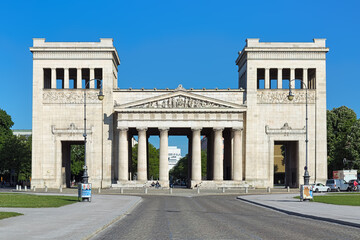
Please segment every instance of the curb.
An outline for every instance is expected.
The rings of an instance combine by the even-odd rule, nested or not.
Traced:
[[[286,210],[278,208],[263,204],[253,201],[239,197],[237,197],[237,199],[248,203],[260,206],[266,208],[268,208],[275,211],[299,217],[307,218],[315,220],[323,221],[327,222],[334,223],[342,225],[351,226],[351,227],[360,228],[360,224],[350,222],[339,220],[328,218],[311,215],[305,214],[300,213]]]

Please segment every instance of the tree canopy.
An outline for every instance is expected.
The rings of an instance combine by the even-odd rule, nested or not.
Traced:
[[[171,169],[169,174],[171,175],[174,180],[178,179],[182,180],[186,180],[189,179],[188,172],[188,154],[186,154],[186,156],[180,159],[176,165]],[[206,179],[207,175],[207,155],[206,151],[202,150],[201,153],[201,167],[202,179]]]
[[[159,178],[159,149],[157,149],[150,143],[148,144],[149,162],[148,175],[150,179],[158,180]],[[131,172],[135,174],[137,173],[138,145],[137,143],[132,149],[132,157]]]
[[[328,169],[329,177],[333,176],[331,171],[343,169],[351,166],[345,166],[343,162],[344,158],[355,161],[351,167],[355,168],[359,168],[360,150],[360,124],[355,112],[351,109],[344,106],[340,106],[342,107],[332,109],[327,111],[327,135],[328,157]]]

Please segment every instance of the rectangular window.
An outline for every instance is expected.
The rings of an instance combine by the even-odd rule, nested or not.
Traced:
[[[69,70],[69,88],[72,89],[76,89],[77,87],[77,69],[71,68]]]
[[[102,80],[103,78],[103,73],[102,68],[96,68],[94,69],[95,73],[95,79]],[[100,89],[101,85],[101,81],[95,81],[95,88]]]
[[[311,68],[309,69],[308,70],[308,88],[311,89],[316,89],[316,70],[315,68]]]
[[[82,71],[82,87],[83,89],[87,88],[87,90],[90,86],[89,82],[90,78],[90,69],[88,68],[83,68]]]
[[[58,68],[56,70],[56,88],[59,89],[64,89],[64,69]]]
[[[257,89],[264,89],[265,87],[265,70],[264,68],[260,68],[258,69],[257,70]]]
[[[43,82],[44,86],[44,89],[51,89],[51,69],[45,69],[47,68],[43,69],[43,74],[44,72],[43,76],[44,84]]]
[[[290,69],[288,68],[284,68],[282,71],[282,78],[283,76],[282,85],[282,89],[289,89],[289,85],[290,73]]]
[[[270,69],[270,89],[277,89],[278,87],[278,76],[277,76],[278,74],[277,69],[272,69],[274,68]]]

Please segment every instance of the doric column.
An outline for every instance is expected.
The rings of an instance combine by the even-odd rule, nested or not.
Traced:
[[[160,181],[167,181],[169,180],[168,173],[169,168],[168,165],[168,134],[169,128],[160,128],[160,150],[159,171],[159,175]]]
[[[119,154],[118,173],[118,180],[121,181],[127,181],[128,179],[128,128],[120,128],[119,131]]]
[[[223,140],[222,136],[223,128],[214,128],[214,176],[213,174],[214,180],[223,180]]]
[[[265,68],[265,89],[270,89],[270,70],[269,68]]]
[[[242,179],[242,129],[240,128],[234,128],[233,130],[232,128],[233,134],[233,180],[236,181],[241,181]]]
[[[292,68],[290,70],[290,80],[289,78],[290,83],[289,83],[292,89],[296,88],[295,87],[295,81],[291,81],[295,79],[295,70],[296,69]]]
[[[56,68],[52,68],[51,71],[51,87],[52,89],[56,89]]]
[[[278,89],[282,89],[282,68],[280,68],[278,69],[277,80],[277,87]]]
[[[77,89],[81,89],[82,87],[82,70],[83,69],[79,68],[77,70]]]
[[[312,86],[309,86],[308,81],[308,70],[309,69],[305,68],[303,70],[303,79],[302,79],[305,84],[308,88],[312,88]],[[303,84],[302,83],[302,88],[304,88]]]
[[[69,89],[69,70],[68,68],[64,68],[64,89]]]
[[[191,180],[196,181],[201,181],[201,139],[200,135],[201,131],[201,128],[192,128],[192,173]]]
[[[95,69],[94,68],[90,68],[90,80],[94,79],[95,77]],[[90,84],[89,88],[92,89],[96,88],[95,87],[95,81],[90,81],[90,83],[88,84]]]
[[[143,127],[145,128],[137,128],[138,134],[138,157],[137,176],[137,180],[142,181],[147,181],[147,147],[146,142],[147,144],[147,138],[146,134],[147,128]]]

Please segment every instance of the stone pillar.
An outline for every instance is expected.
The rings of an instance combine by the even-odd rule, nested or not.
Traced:
[[[201,128],[192,128],[192,171],[191,180],[194,181],[201,181],[201,138],[200,134],[201,132]]]
[[[79,68],[77,70],[77,89],[82,89],[82,70],[83,69]]]
[[[94,68],[90,68],[90,80],[94,79],[95,77],[95,70]],[[94,89],[95,87],[95,81],[90,81],[89,86],[90,84],[89,88],[91,89]]]
[[[265,84],[264,82],[265,87],[263,88],[267,89],[270,89],[270,70],[269,68],[265,68]]]
[[[308,77],[308,70],[309,69],[305,68],[303,70],[303,76],[302,81],[304,82],[308,89],[313,87],[311,86],[309,86]],[[305,87],[302,83],[302,88],[306,88]]]
[[[280,68],[278,69],[277,80],[277,87],[278,89],[282,89],[282,68]]]
[[[147,147],[146,142],[147,144],[147,138],[146,134],[147,128],[137,128],[138,134],[138,157],[137,176],[137,180],[140,181],[147,181]]]
[[[118,180],[121,181],[127,181],[128,179],[128,128],[120,128],[119,131],[119,154],[118,173]]]
[[[222,136],[223,128],[214,128],[214,172],[213,176],[215,181],[222,181],[223,179],[223,140]]]
[[[292,89],[296,88],[295,87],[295,81],[293,81],[295,78],[295,70],[296,69],[292,68],[290,70],[290,77],[289,81],[290,81],[289,83]]]
[[[51,71],[51,87],[52,89],[56,89],[56,68],[52,68]]]
[[[168,172],[169,170],[168,163],[168,134],[169,128],[160,128],[160,151],[159,170],[159,175],[160,181],[165,181],[167,184],[169,180],[169,176]]]
[[[241,133],[242,129],[240,128],[234,128],[233,130],[232,128],[233,134],[233,147],[234,145],[233,154],[233,162],[234,160],[233,167],[234,165],[233,174],[233,180],[236,181],[242,181],[242,135]]]
[[[69,70],[68,68],[64,68],[64,89],[69,89]]]

